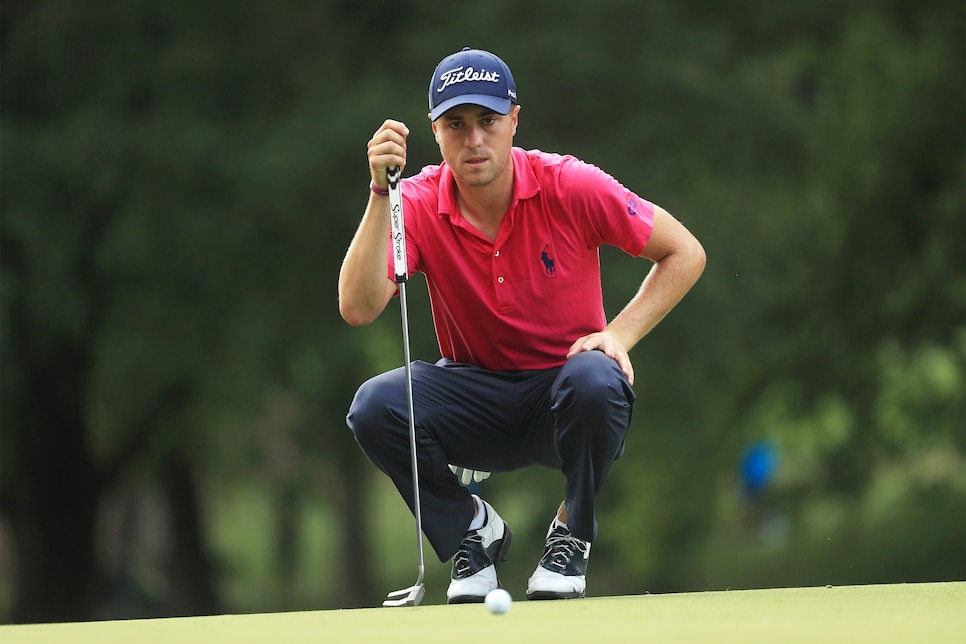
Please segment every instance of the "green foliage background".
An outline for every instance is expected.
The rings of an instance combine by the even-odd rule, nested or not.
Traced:
[[[513,69],[523,107],[517,145],[574,154],[599,166],[682,219],[707,247],[709,268],[687,299],[633,351],[639,400],[627,451],[603,490],[589,589],[593,595],[749,587],[966,579],[966,248],[964,6],[953,0],[592,2],[245,2],[8,0],[0,10],[2,196],[0,203],[2,402],[0,433],[0,620],[37,621],[375,605],[415,574],[410,517],[353,443],[342,418],[358,383],[401,362],[398,314],[391,308],[371,327],[352,329],[338,316],[335,280],[366,199],[365,143],[385,117],[411,126],[408,175],[439,159],[426,120],[426,83],[437,60],[467,44],[497,52]],[[542,535],[562,492],[560,474],[536,470],[494,476],[483,490],[519,535],[503,583],[518,594],[542,549]],[[760,438],[772,442],[780,458],[775,480],[759,499],[741,495],[737,465],[744,448]],[[615,314],[636,289],[648,267],[607,248],[603,252],[606,308]],[[416,278],[410,293],[414,357],[438,357],[422,281]],[[448,567],[430,563],[428,601],[443,601]]]

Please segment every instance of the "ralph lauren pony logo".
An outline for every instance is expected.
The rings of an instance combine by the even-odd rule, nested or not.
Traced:
[[[546,275],[550,276],[554,275],[556,271],[555,264],[554,260],[550,257],[548,252],[550,247],[547,244],[541,253],[541,260],[544,265]]]

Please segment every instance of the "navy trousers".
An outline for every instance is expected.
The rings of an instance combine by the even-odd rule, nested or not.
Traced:
[[[559,368],[536,371],[494,372],[444,359],[433,365],[418,361],[412,363],[413,397],[423,531],[442,563],[455,554],[475,511],[471,496],[449,469],[448,464],[493,472],[511,471],[531,465],[542,465],[562,471],[566,479],[565,501],[570,531],[585,542],[596,539],[595,498],[613,462],[621,455],[630,423],[635,395],[616,362],[598,350],[575,355]],[[347,416],[347,423],[366,456],[391,479],[412,511],[414,505],[404,367],[399,368],[367,380],[356,393]]]

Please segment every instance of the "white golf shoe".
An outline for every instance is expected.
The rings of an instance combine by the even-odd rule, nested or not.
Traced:
[[[453,558],[451,581],[447,591],[447,600],[449,604],[482,602],[490,591],[500,587],[496,567],[499,562],[507,559],[508,553],[512,538],[512,533],[505,521],[501,519],[492,506],[481,499],[482,507],[486,513],[486,519],[483,527],[478,530],[468,531]]]
[[[527,598],[531,600],[580,598],[585,596],[586,588],[586,570],[591,544],[573,536],[567,527],[554,518],[549,529],[543,557],[528,582]]]

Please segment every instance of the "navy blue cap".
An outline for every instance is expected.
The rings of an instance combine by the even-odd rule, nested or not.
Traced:
[[[436,68],[429,89],[429,104],[432,121],[436,120],[451,108],[465,104],[479,105],[504,115],[508,114],[512,105],[517,102],[516,88],[510,69],[500,58],[489,52],[468,48],[444,58]]]

